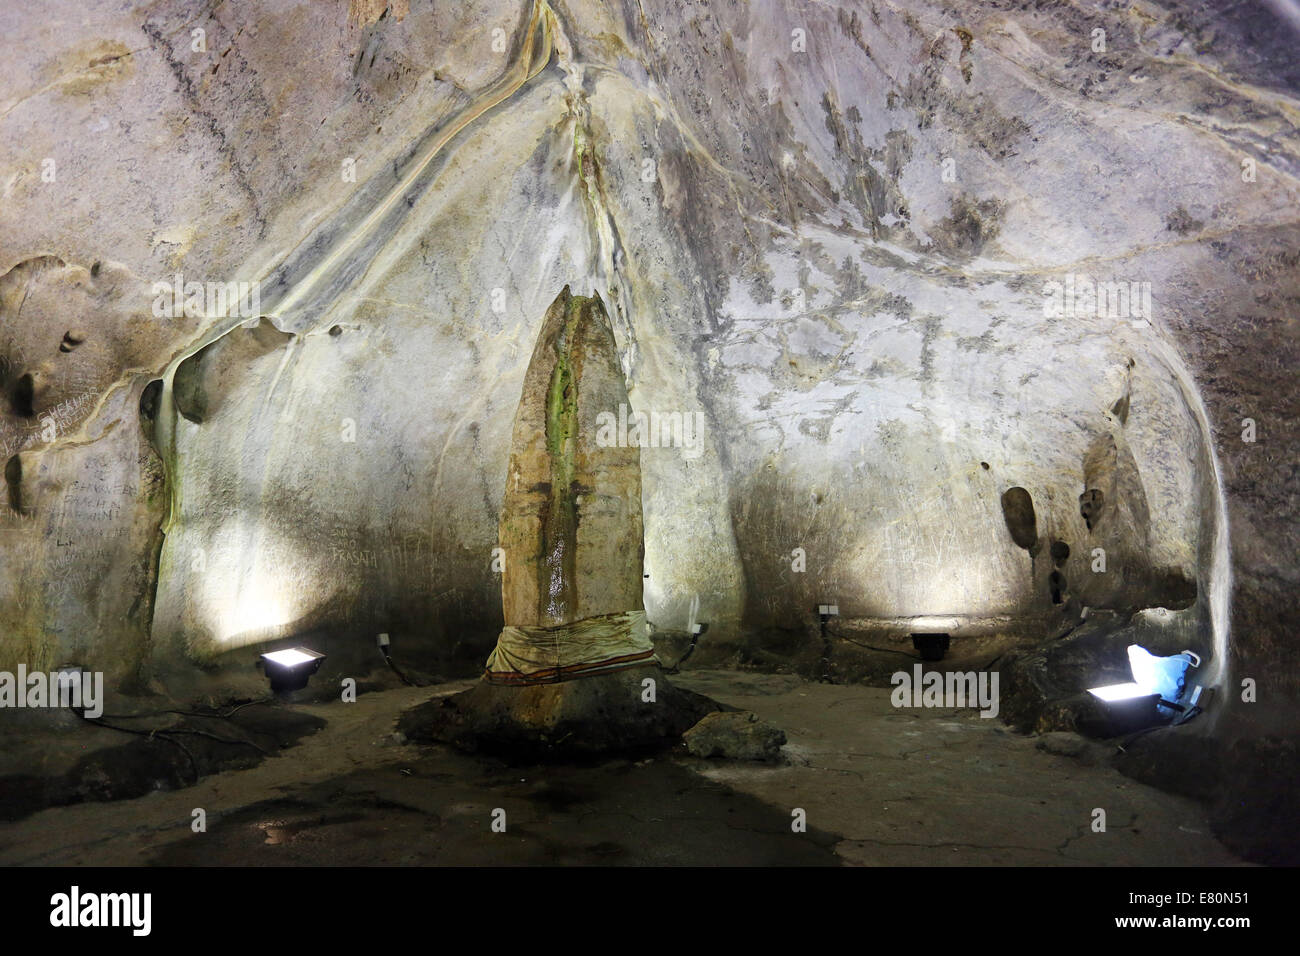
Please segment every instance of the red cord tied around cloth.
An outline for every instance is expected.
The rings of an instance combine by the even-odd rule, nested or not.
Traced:
[[[496,647],[487,662],[484,678],[490,683],[505,685],[529,685],[555,683],[609,672],[650,662],[658,663],[648,632],[644,609],[589,617],[574,622],[553,626],[506,626],[499,637]]]

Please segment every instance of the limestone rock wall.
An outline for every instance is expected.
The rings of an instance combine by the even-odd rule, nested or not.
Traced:
[[[743,632],[800,628],[818,601],[837,601],[846,615],[894,620],[944,614],[1035,622],[1053,610],[1052,572],[1081,603],[1174,607],[1169,627],[1294,706],[1300,687],[1285,667],[1295,604],[1297,201],[1296,82],[1281,39],[1235,8],[1022,9],[1011,4],[587,1],[327,5],[290,0],[211,8],[163,0],[132,9],[58,1],[0,12],[16,60],[0,84],[0,364],[8,509],[1,514],[0,647],[5,660],[71,658],[138,679],[277,637],[327,630],[366,639],[379,629],[431,648],[485,652],[501,622],[500,579],[493,567],[513,419],[532,345],[557,288],[605,301],[633,407],[699,427],[642,454],[646,612],[659,627],[682,627],[694,596],[719,648]],[[158,309],[156,285],[259,282],[257,308]],[[1031,495],[1043,548],[1033,555],[1010,537],[1000,500],[1014,486]],[[1112,281],[1138,291],[1100,307],[1078,290]],[[1079,496],[1102,490],[1100,523],[1089,529]],[[1093,548],[1105,548],[1112,577],[1093,577]]]

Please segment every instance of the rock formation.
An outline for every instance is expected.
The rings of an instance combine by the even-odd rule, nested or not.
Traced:
[[[547,311],[525,378],[517,413],[501,519],[502,601],[506,623],[479,687],[416,709],[403,724],[406,734],[415,739],[444,740],[464,748],[553,753],[623,752],[671,742],[717,705],[671,686],[660,670],[647,630],[642,599],[642,529],[640,447],[619,442],[604,421],[629,403],[612,328],[600,296],[573,296],[566,285]]]
[[[603,441],[602,419],[629,403],[613,334],[601,297],[573,297],[567,285],[548,309],[526,376],[514,426],[511,456],[501,517],[502,601],[506,626],[488,663],[487,677],[497,682],[538,683],[647,661],[653,656],[642,601],[643,560],[640,449]]]
[[[644,609],[659,629],[681,628],[694,602],[711,630],[690,663],[793,666],[817,639],[809,609],[833,600],[846,619],[984,618],[1046,643],[1054,573],[1064,602],[1191,605],[1143,624],[1143,641],[1196,648],[1226,692],[1212,731],[1248,770],[1255,740],[1296,736],[1300,696],[1293,641],[1300,554],[1296,300],[1300,299],[1300,142],[1294,33],[1268,3],[1016,4],[929,0],[717,3],[479,0],[465,4],[286,1],[248,8],[153,0],[134,13],[55,0],[5,11],[9,64],[1,81],[0,450],[7,490],[0,516],[0,670],[78,662],[125,689],[242,669],[257,646],[303,633],[332,643],[329,660],[373,661],[374,634],[467,673],[489,653],[518,609],[494,567],[519,394],[548,304],[577,275],[602,290],[631,405],[701,417],[710,432],[697,457],[673,447],[641,449]],[[260,282],[259,313],[157,308],[178,277],[210,286]],[[571,615],[635,610],[629,580],[607,605],[581,576],[597,559],[578,528],[559,565],[575,556]],[[1000,496],[1022,487],[1035,522],[1009,531]],[[1147,566],[1174,583],[1119,588],[1119,576]],[[1094,577],[1095,548],[1106,549],[1110,578]],[[1260,682],[1259,704],[1240,699],[1243,679]]]

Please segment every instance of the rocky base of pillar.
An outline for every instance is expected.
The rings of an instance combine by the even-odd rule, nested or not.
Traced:
[[[564,682],[517,687],[496,685],[484,681],[459,694],[429,701],[405,712],[397,727],[411,741],[445,744],[464,750],[525,759],[570,758],[646,753],[675,746],[684,732],[708,714],[731,709],[704,696],[671,685],[658,665],[651,664]]]

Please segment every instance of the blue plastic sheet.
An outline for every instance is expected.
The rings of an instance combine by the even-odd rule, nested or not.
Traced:
[[[1198,662],[1195,655],[1187,651],[1168,657],[1155,656],[1139,645],[1134,644],[1127,648],[1133,680],[1150,693],[1158,693],[1164,701],[1178,702],[1183,692],[1188,666]]]

